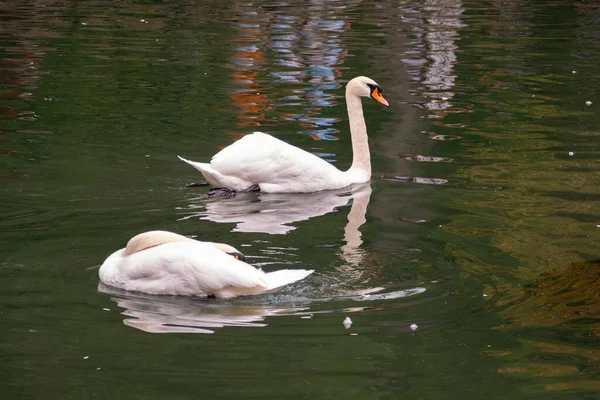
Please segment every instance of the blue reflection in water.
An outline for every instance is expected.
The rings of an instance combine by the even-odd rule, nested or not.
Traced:
[[[317,2],[309,5],[305,12],[298,15],[290,15],[298,11],[284,3],[273,4],[259,14],[242,11],[238,17],[238,35],[233,39],[234,53],[231,60],[233,84],[237,87],[229,92],[237,111],[238,127],[273,125],[264,112],[270,108],[270,103],[277,107],[303,105],[301,112],[288,113],[278,112],[283,121],[292,121],[299,124],[298,133],[310,135],[316,140],[338,140],[337,131],[333,126],[339,119],[324,116],[323,108],[336,106],[338,95],[331,93],[342,88],[339,79],[341,75],[340,67],[347,52],[341,37],[350,27],[345,14],[348,5],[336,3],[330,4]],[[271,98],[262,91],[263,82],[272,82],[273,78],[285,87],[278,91],[280,98]],[[250,130],[244,129],[242,134],[248,134]],[[245,88],[240,91],[242,84]]]

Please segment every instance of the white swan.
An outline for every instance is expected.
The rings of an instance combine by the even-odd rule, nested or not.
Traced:
[[[376,82],[367,77],[360,76],[351,80],[346,87],[346,98],[353,152],[353,162],[349,170],[343,172],[319,157],[262,132],[256,132],[246,136],[217,153],[209,163],[201,163],[179,158],[199,170],[204,176],[208,183],[218,189],[213,189],[210,194],[229,194],[236,192],[258,190],[271,193],[302,193],[343,188],[352,184],[369,182],[371,175],[371,166],[368,139],[361,101],[360,97],[369,97],[386,106],[390,106],[382,95],[382,90]]]
[[[244,256],[231,246],[225,244],[197,241],[168,231],[151,231],[137,235],[130,240],[125,248],[117,251],[108,257],[99,269],[99,276],[102,283],[121,289],[151,294],[172,295],[203,295],[223,298],[272,292],[310,275],[315,270],[282,270],[266,273],[244,262]]]

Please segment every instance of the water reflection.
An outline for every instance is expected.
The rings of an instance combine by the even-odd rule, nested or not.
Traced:
[[[404,182],[408,183],[409,182],[420,184],[433,185],[444,185],[450,182],[448,179],[438,178],[413,177],[403,176],[396,176],[394,177],[384,177],[384,179],[391,181]]]
[[[359,229],[366,221],[366,213],[370,199],[371,191],[371,186],[366,186],[361,190],[353,194],[353,202],[347,218],[348,222],[344,229],[344,239],[346,243],[341,247],[339,255],[349,267],[358,267],[363,261],[365,257],[365,251],[361,247],[363,242],[361,233]]]
[[[344,231],[344,243],[337,253],[342,263],[337,269],[337,274],[329,277],[334,282],[355,283],[361,281],[367,271],[363,267],[367,253],[361,246],[363,242],[360,228],[366,221],[366,215],[372,191],[371,185],[350,187],[344,190],[330,191],[302,194],[269,194],[241,193],[230,199],[208,199],[204,196],[199,198],[191,199],[192,203],[183,211],[186,215],[179,220],[196,218],[221,223],[234,223],[233,232],[246,232],[265,233],[273,235],[286,234],[297,228],[292,223],[304,221],[337,211],[341,207],[350,206]],[[268,265],[274,249],[265,249],[267,261],[259,265]],[[287,249],[276,249],[277,254]],[[287,260],[287,264],[297,262]]]
[[[456,76],[453,70],[457,60],[456,51],[457,47],[454,43],[459,37],[458,29],[465,26],[461,21],[460,17],[464,10],[461,0],[431,0],[426,2],[425,9],[429,11],[425,27],[424,40],[427,44],[429,49],[428,56],[430,60],[423,77],[423,84],[428,91],[424,94],[428,99],[424,106],[430,111],[430,118],[442,118],[453,105],[449,102],[454,95],[453,88],[455,84]]]
[[[332,2],[312,1],[305,7],[296,7],[288,3],[274,3],[267,7],[257,8],[252,4],[235,4],[236,34],[231,40],[234,53],[231,58],[232,82],[234,86],[230,91],[230,97],[239,110],[237,117],[239,127],[274,125],[266,114],[272,104],[280,108],[277,118],[298,124],[303,129],[299,132],[309,134],[316,140],[338,140],[334,135],[338,131],[332,126],[340,119],[321,116],[323,107],[331,107],[336,104],[335,95],[329,92],[340,88],[341,67],[348,52],[341,36],[350,30],[347,12],[352,3],[337,1]],[[273,78],[280,87],[277,96],[273,95],[271,99],[265,92],[271,92],[267,89],[273,86]],[[293,105],[294,112],[285,112],[282,108]],[[299,104],[303,106],[301,110],[296,109]]]
[[[421,155],[414,155],[409,153],[405,153],[400,155],[400,157],[404,158],[405,160],[421,162],[445,163],[448,163],[453,161],[453,159],[448,157],[425,156]]]
[[[235,25],[237,33],[232,40],[234,47],[234,53],[231,59],[232,67],[231,80],[234,86],[229,93],[231,101],[239,110],[237,117],[237,125],[241,127],[256,127],[265,125],[265,112],[269,104],[269,100],[259,78],[259,73],[263,70],[266,63],[264,55],[264,40],[266,36],[265,29],[260,23],[261,19],[256,12],[241,12],[239,21]],[[240,137],[242,134],[229,133]]]
[[[152,333],[214,333],[214,328],[220,328],[226,326],[249,327],[263,327],[267,325],[262,322],[266,316],[299,312],[306,309],[305,307],[298,307],[291,305],[281,308],[265,305],[237,305],[185,297],[157,296],[126,292],[100,284],[98,290],[103,293],[110,294],[119,307],[125,309],[122,314],[127,317],[122,321],[126,325],[144,331]]]
[[[336,104],[334,96],[328,92],[342,87],[338,81],[341,76],[340,68],[348,52],[340,36],[349,29],[346,13],[348,4],[314,1],[299,16],[288,15],[299,8],[288,8],[287,15],[278,14],[277,18],[288,23],[276,23],[271,26],[274,37],[272,49],[278,59],[281,70],[275,70],[272,74],[287,83],[292,83],[287,78],[294,75],[293,83],[303,85],[302,93],[304,106],[301,112],[288,115],[285,119],[298,122],[303,129],[300,133],[310,134],[315,140],[337,140],[335,134],[339,131],[332,126],[339,120],[321,116],[323,107],[331,107]],[[288,24],[295,20],[295,25]],[[294,94],[299,92],[295,89]]]
[[[494,306],[499,307],[506,318],[506,323],[496,328],[509,333],[521,343],[520,352],[502,351],[489,351],[488,355],[502,359],[506,365],[498,370],[499,374],[534,376],[566,380],[548,385],[550,390],[562,390],[588,387],[597,391],[600,387],[600,383],[586,372],[600,361],[600,354],[597,349],[599,331],[598,318],[600,311],[598,300],[598,286],[600,282],[600,260],[586,262],[576,262],[558,269],[542,273],[525,286],[508,288],[499,293],[490,292],[496,301]],[[537,330],[535,335],[531,334],[533,329]]]
[[[266,327],[265,318],[267,317],[295,315],[307,319],[316,314],[339,312],[348,313],[379,310],[383,309],[380,303],[375,307],[344,307],[310,311],[309,305],[315,302],[351,300],[361,302],[401,299],[423,293],[427,289],[419,287],[386,293],[345,296],[327,299],[305,299],[291,298],[290,295],[276,296],[271,295],[268,305],[261,296],[250,300],[228,302],[186,297],[166,296],[157,296],[128,292],[113,288],[100,283],[97,290],[109,295],[123,311],[124,318],[123,323],[130,327],[151,333],[192,333],[213,334],[216,328],[231,327]],[[398,307],[398,303],[390,306]]]
[[[400,26],[404,29],[390,29],[386,45],[382,51],[399,53],[400,57],[392,58],[389,62],[401,62],[397,69],[406,69],[414,86],[405,88],[409,93],[424,97],[416,102],[415,97],[407,99],[416,108],[426,110],[427,118],[438,119],[442,118],[450,112],[462,112],[451,103],[456,94],[457,70],[459,48],[457,44],[461,37],[463,28],[467,27],[464,14],[465,8],[462,0],[428,0],[419,3],[413,2],[404,3],[396,9],[390,9],[388,18],[392,21],[391,27]],[[399,74],[394,70],[395,80]]]
[[[40,118],[38,101],[52,101],[52,98],[40,98],[38,91],[42,75],[47,74],[40,67],[45,56],[54,50],[46,46],[40,38],[57,36],[55,30],[61,22],[37,12],[31,7],[21,2],[4,2],[1,7],[2,23],[0,27],[0,36],[3,42],[2,51],[0,55],[0,120],[20,121],[18,125],[10,122],[4,122],[0,130],[1,141],[0,155],[15,156],[26,154],[31,158],[34,153],[37,157],[37,147],[30,144],[39,143],[38,135],[53,133],[48,131],[41,131],[33,128],[32,124]],[[22,177],[18,174],[14,175],[3,173],[3,177]],[[30,145],[25,147],[24,142]],[[29,22],[24,25],[23,21]]]
[[[24,105],[23,100],[34,100],[33,92],[38,88],[41,77],[40,64],[48,48],[44,48],[39,38],[45,35],[52,36],[51,32],[55,27],[56,22],[47,22],[42,14],[40,15],[30,8],[16,2],[3,4],[3,22],[0,28],[0,35],[4,40],[4,51],[0,60],[0,65],[2,72],[0,76],[0,100],[10,100],[11,107],[6,108],[2,107],[0,110],[7,112],[0,114],[1,119],[22,115],[21,119],[30,121],[36,119],[35,113],[31,111],[27,112],[15,110],[16,107]],[[24,27],[21,21],[27,18],[30,23]]]
[[[288,224],[306,220],[333,212],[338,208],[351,204],[350,220],[346,229],[346,237],[354,243],[358,243],[355,238],[360,236],[358,229],[365,221],[364,217],[372,189],[368,185],[333,191],[325,191],[303,194],[275,193],[241,193],[230,199],[210,199],[204,196],[191,199],[187,209],[183,209],[185,216],[179,220],[185,220],[195,218],[221,223],[234,223],[233,232],[248,232],[265,233],[273,235],[286,234],[297,228]]]

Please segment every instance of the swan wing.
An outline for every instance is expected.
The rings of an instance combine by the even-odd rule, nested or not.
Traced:
[[[214,156],[210,164],[213,169],[225,176],[234,176],[259,185],[262,191],[293,191],[302,192],[326,189],[330,186],[336,186],[343,173],[326,161],[317,156],[262,132],[256,132],[246,136],[221,151]]]
[[[107,259],[100,270],[100,278],[106,284],[124,289],[154,294],[190,295],[197,294],[211,294],[226,287],[237,287],[246,288],[267,286],[263,278],[263,272],[225,253],[206,243],[200,242],[176,242],[168,243],[145,250],[126,257],[119,257],[118,251]]]

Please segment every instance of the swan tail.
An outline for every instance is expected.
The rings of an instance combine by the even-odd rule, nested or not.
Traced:
[[[210,185],[217,187],[228,186],[222,182],[223,176],[215,170],[212,167],[209,163],[203,163],[191,161],[184,158],[180,156],[178,156],[179,159],[194,167],[196,169],[201,172],[204,177]]]
[[[314,272],[314,270],[289,270],[280,270],[268,273],[267,272],[263,278],[264,282],[267,284],[266,291],[274,291],[305,278]]]
[[[201,163],[188,160],[180,156],[178,156],[179,159],[183,161],[192,166],[198,170],[203,173],[208,172],[210,169],[210,164],[206,163]]]

